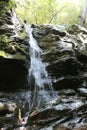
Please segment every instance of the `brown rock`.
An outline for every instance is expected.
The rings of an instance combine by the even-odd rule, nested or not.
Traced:
[[[69,128],[63,125],[58,125],[60,126],[56,126],[53,130],[71,130]]]
[[[86,124],[84,125],[83,125],[77,128],[72,129],[74,130],[87,130],[87,124]]]

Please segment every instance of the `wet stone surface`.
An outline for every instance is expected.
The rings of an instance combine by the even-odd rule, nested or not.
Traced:
[[[86,96],[82,96],[72,89],[68,89],[67,91],[65,90],[60,90],[57,92],[58,96],[56,98],[52,99],[50,97],[50,101],[46,100],[46,95],[44,95],[45,97],[45,105],[42,107],[40,106],[36,108],[32,109],[31,113],[28,115],[29,111],[30,111],[30,107],[29,107],[31,103],[30,102],[31,92],[29,91],[22,90],[18,92],[14,93],[11,93],[7,94],[2,92],[0,100],[4,102],[0,102],[0,121],[3,122],[0,127],[4,129],[6,125],[7,130],[12,129],[16,130],[22,128],[20,127],[24,127],[25,129],[25,130],[29,129],[34,130],[54,130],[62,128],[65,129],[70,129],[70,130],[78,128],[79,125],[80,127],[82,123],[85,124],[86,124],[87,118],[86,119],[87,109],[87,103]],[[60,124],[62,124],[65,126],[60,126]],[[6,124],[9,124],[7,128]],[[27,118],[27,116],[28,117],[28,121]],[[10,125],[9,123],[10,120]],[[43,94],[45,94],[44,92]],[[43,95],[42,96],[43,98]]]

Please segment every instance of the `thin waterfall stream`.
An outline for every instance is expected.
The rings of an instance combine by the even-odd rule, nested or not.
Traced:
[[[34,109],[40,107],[44,106],[45,104],[54,98],[56,94],[53,91],[51,78],[48,76],[48,72],[46,70],[46,63],[43,63],[41,57],[41,56],[43,52],[40,47],[39,47],[37,42],[35,38],[33,37],[32,33],[33,29],[30,27],[28,26],[30,25],[25,25],[26,31],[29,38],[29,48],[30,62],[29,71],[28,80],[30,89],[32,92],[31,96],[31,100],[29,104],[30,112]]]
[[[30,40],[29,42],[30,46],[30,51],[29,49],[30,53],[30,62],[29,75],[30,79],[33,75],[33,77],[35,80],[35,85],[39,87],[38,88],[43,90],[45,86],[45,84],[49,84],[47,85],[51,84],[51,80],[48,78],[48,74],[45,68],[46,68],[46,67],[45,63],[42,62],[41,57],[42,51],[38,45],[36,40],[33,38],[32,33],[32,28],[30,28],[30,36],[29,34]],[[31,79],[29,80],[31,81]]]

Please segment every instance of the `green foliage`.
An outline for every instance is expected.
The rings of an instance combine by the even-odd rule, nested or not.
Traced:
[[[9,10],[10,9],[15,6],[16,2],[15,0],[9,0],[7,9]]]
[[[9,0],[8,2],[6,1],[0,1],[0,15],[5,15],[6,12],[12,8],[13,8],[14,5],[15,7],[16,1],[14,0]]]
[[[27,23],[33,24],[31,23],[36,24],[51,24],[49,23],[54,24],[71,24],[78,23],[79,19],[80,5],[81,7],[82,0],[21,0],[21,1],[19,0],[15,0],[17,4],[17,6],[16,10],[19,16],[22,20],[25,20],[29,22]]]

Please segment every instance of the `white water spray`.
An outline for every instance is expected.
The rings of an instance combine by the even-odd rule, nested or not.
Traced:
[[[29,37],[29,50],[30,60],[29,73],[28,77],[30,89],[30,91],[32,91],[31,101],[29,101],[29,107],[31,112],[33,108],[34,109],[36,108],[34,107],[39,107],[43,106],[55,97],[54,94],[52,86],[52,83],[50,77],[49,77],[47,72],[46,69],[46,63],[43,63],[41,58],[42,52],[41,48],[39,47],[37,42],[34,38],[32,34],[32,30],[33,31],[31,27],[28,26],[30,25],[25,25],[26,30],[27,34]],[[33,87],[33,92],[32,90]]]
[[[36,40],[33,38],[32,33],[32,28],[29,28],[28,26],[27,30],[28,28],[27,32],[29,36],[29,41],[30,49],[29,47],[30,57],[30,61],[29,76],[29,82],[33,82],[31,81],[32,79],[31,78],[32,76],[35,80],[34,83],[35,81],[35,86],[38,86],[38,89],[42,90],[40,89],[44,90],[46,85],[49,86],[51,86],[51,79],[50,79],[46,70],[46,64],[42,62],[41,56],[42,52],[42,51],[38,45]]]

